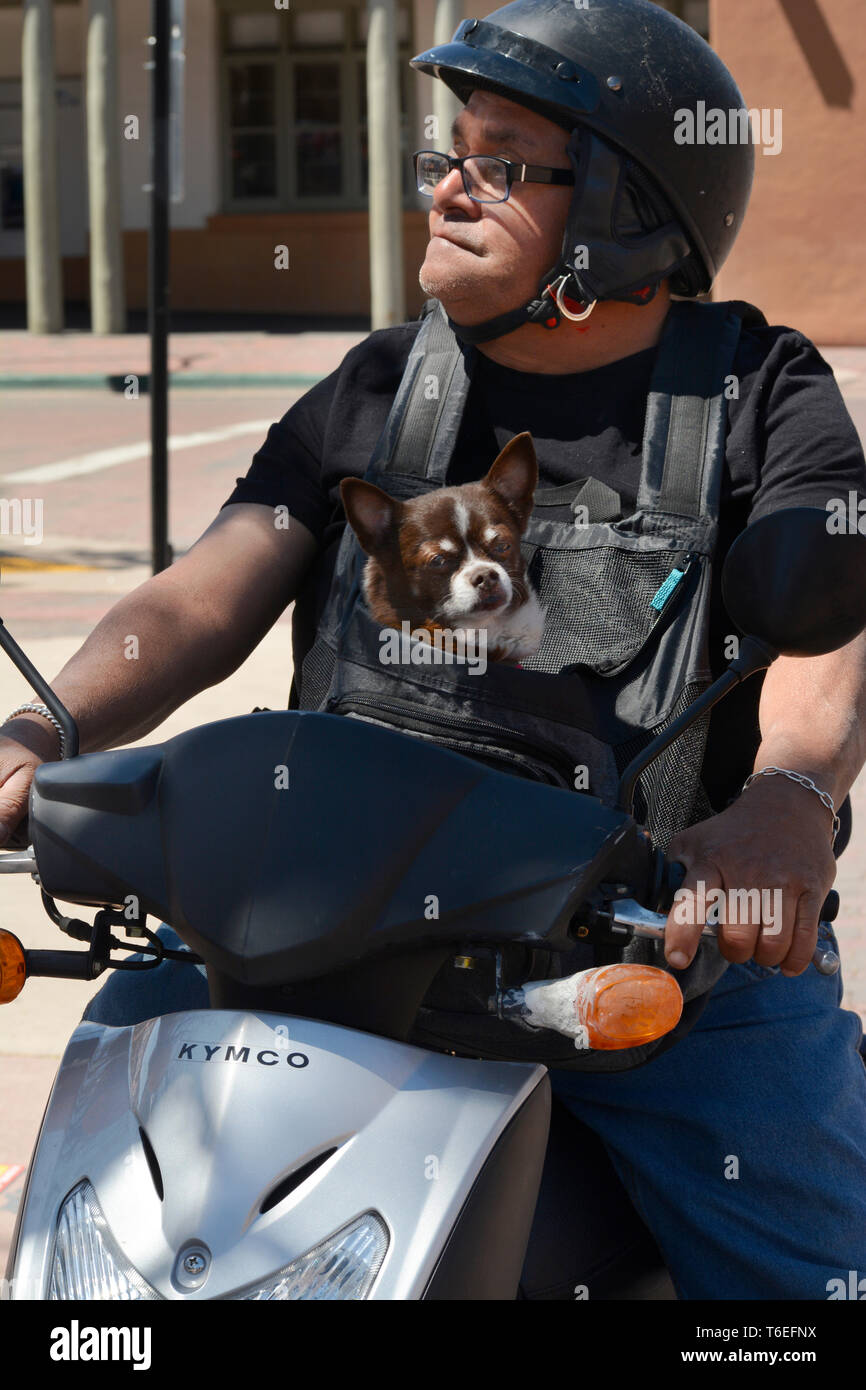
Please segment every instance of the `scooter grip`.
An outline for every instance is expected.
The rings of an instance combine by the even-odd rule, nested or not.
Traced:
[[[839,893],[834,889],[828,893],[821,910],[820,920],[830,922],[834,921],[837,917],[840,905],[840,900]]]
[[[686,872],[685,866],[679,861],[672,861],[665,864],[663,872],[662,900],[658,910],[665,912],[669,912],[676,891],[683,883]],[[826,975],[834,975],[839,969],[840,961],[835,952],[817,947],[811,959],[819,973]],[[822,907],[819,921],[824,922],[832,922],[837,916],[840,905],[839,893],[834,889],[829,892]]]

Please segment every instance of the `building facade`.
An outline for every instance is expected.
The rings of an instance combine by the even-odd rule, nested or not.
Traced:
[[[365,60],[368,24],[366,0],[362,0],[185,0],[182,127],[176,133],[175,197],[171,204],[171,301],[174,309],[331,316],[370,313]],[[857,0],[669,0],[666,5],[707,36],[731,68],[751,109],[781,112],[782,145],[775,153],[756,148],[756,183],[744,231],[718,283],[719,294],[758,302],[773,321],[792,322],[823,343],[866,342],[866,302],[860,270],[866,197],[857,128],[864,128],[860,76],[866,75],[866,43]],[[118,121],[121,131],[118,184],[126,307],[146,306],[149,152],[148,0],[123,0],[115,5]],[[59,0],[53,4],[61,272],[65,301],[89,301],[87,166],[84,94],[87,3]],[[433,82],[409,70],[408,57],[433,43],[438,0],[396,0],[406,311],[415,313],[423,299],[416,278],[427,238],[426,205],[411,188],[409,154],[420,146],[448,147],[448,134],[435,131]],[[24,256],[21,63],[23,3],[0,0],[0,301],[23,304],[27,295]],[[448,13],[463,16],[496,8],[451,2]],[[285,274],[274,274],[280,246]]]

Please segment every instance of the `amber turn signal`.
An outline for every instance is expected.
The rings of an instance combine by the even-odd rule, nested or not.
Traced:
[[[26,981],[26,958],[24,949],[16,936],[5,929],[0,929],[0,1004],[10,1002],[16,998],[21,991]]]
[[[683,997],[677,979],[660,968],[623,963],[608,965],[586,973],[591,977],[582,990],[577,1012],[586,1027],[590,1046],[598,1050],[611,1050],[637,1046],[657,1039],[675,1027],[682,1014]]]

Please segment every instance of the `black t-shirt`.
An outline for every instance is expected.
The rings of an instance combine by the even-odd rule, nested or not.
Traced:
[[[728,401],[728,432],[720,511],[720,533],[711,611],[710,650],[715,675],[726,666],[725,638],[735,630],[721,603],[720,565],[732,541],[747,524],[775,510],[792,506],[825,506],[830,498],[847,498],[849,489],[866,496],[866,463],[859,440],[829,366],[808,338],[787,327],[744,327],[733,368],[738,395]],[[343,521],[338,482],[346,476],[362,476],[391,406],[420,324],[414,322],[375,332],[350,351],[336,371],[316,385],[277,422],[227,501],[282,505],[322,541],[321,559],[297,600],[294,622],[295,667],[309,646],[327,589]],[[565,375],[524,373],[500,366],[479,353],[447,481],[455,485],[482,477],[508,439],[527,429],[532,433],[539,464],[539,487],[552,488],[583,476],[596,476],[620,494],[625,516],[635,509],[646,403],[657,348],[653,347],[590,371]],[[724,700],[712,714],[703,778],[713,806],[721,810],[750,772],[758,741],[757,702],[762,676],[753,677]]]

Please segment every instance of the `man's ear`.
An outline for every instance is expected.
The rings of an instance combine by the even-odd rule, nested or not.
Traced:
[[[395,527],[401,504],[373,484],[361,479],[349,478],[341,480],[340,489],[343,506],[348,520],[363,549],[368,555],[375,556],[384,549]]]
[[[506,504],[518,520],[522,530],[526,526],[532,507],[534,493],[538,482],[537,460],[531,436],[528,432],[523,432],[510,441],[497,457],[482,483]]]

